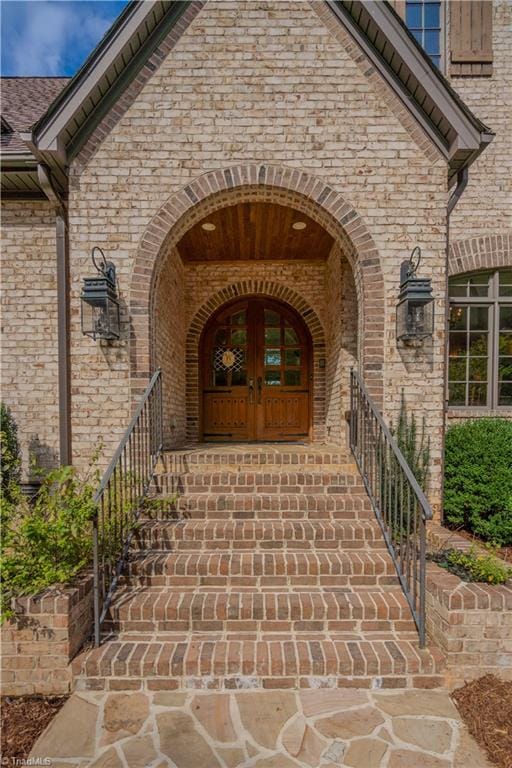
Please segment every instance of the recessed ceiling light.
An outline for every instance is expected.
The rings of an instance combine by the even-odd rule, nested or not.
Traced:
[[[210,222],[206,222],[201,225],[201,226],[203,230],[208,231],[212,231],[216,229],[216,225]]]
[[[303,230],[305,229],[307,225],[306,222],[302,221],[297,221],[292,224],[292,228],[295,230]]]

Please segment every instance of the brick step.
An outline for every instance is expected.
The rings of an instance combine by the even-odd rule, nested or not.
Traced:
[[[338,465],[354,462],[349,451],[337,447],[273,446],[246,447],[245,449],[238,447],[230,449],[224,446],[214,448],[168,451],[161,456],[160,465],[164,472],[179,473],[186,471],[191,471],[195,467],[208,466],[223,467],[244,466],[259,467],[301,467],[316,468],[326,465]]]
[[[365,489],[358,473],[353,472],[293,471],[212,472],[208,473],[198,472],[179,474],[155,474],[154,485],[159,492],[170,494],[196,494],[212,493],[235,494],[260,493],[270,495],[310,493],[319,494],[365,494]]]
[[[171,517],[184,517],[192,519],[242,520],[246,519],[269,520],[289,519],[306,520],[322,519],[326,520],[375,519],[367,494],[329,494],[254,494],[250,493],[228,494],[216,492],[181,496],[176,501],[163,496],[156,496],[149,500],[147,511],[148,516]]]
[[[132,543],[133,549],[186,550],[245,549],[254,551],[276,549],[298,550],[355,549],[385,549],[386,547],[380,528],[376,520],[342,522],[318,520],[306,521],[285,520],[265,521],[242,520],[238,521],[198,520],[158,521],[151,520],[142,523],[135,533]]]
[[[397,583],[395,567],[386,551],[328,551],[320,553],[301,552],[234,553],[230,551],[196,554],[153,552],[149,554],[132,552],[126,570],[126,583],[134,586],[167,586],[176,588],[206,586],[218,587],[325,586],[341,588],[349,585],[356,586],[388,585]]]
[[[214,636],[184,634],[162,639],[150,635],[136,639],[111,640],[76,657],[72,664],[76,689],[81,690],[120,689],[133,690],[144,688],[148,690],[190,688],[237,689],[242,688],[369,687],[437,687],[444,684],[444,661],[441,653],[435,649],[419,649],[417,640],[388,633],[363,642],[358,636],[314,635],[298,636],[286,634],[268,639],[219,640]]]
[[[164,588],[127,588],[117,593],[110,609],[110,618],[105,627],[106,631],[125,632],[236,632],[240,633],[291,632],[319,632],[346,631],[366,633],[388,631],[415,632],[415,626],[406,600],[401,589],[395,588],[388,591],[347,591],[289,592],[277,591],[267,592],[245,591],[174,592]]]

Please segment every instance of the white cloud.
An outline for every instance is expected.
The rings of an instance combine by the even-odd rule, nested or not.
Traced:
[[[69,63],[73,62],[73,69],[78,67],[94,47],[111,24],[115,14],[109,15],[98,4],[76,0],[72,2],[65,2],[41,0],[25,0],[25,2],[8,2],[2,1],[2,29],[3,47],[2,58],[9,73],[20,75],[61,75],[69,70]]]

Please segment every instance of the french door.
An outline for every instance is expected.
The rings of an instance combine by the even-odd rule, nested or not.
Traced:
[[[290,441],[307,439],[310,433],[311,391],[311,345],[308,331],[299,315],[279,302],[260,298],[249,298],[230,305],[215,315],[208,325],[203,336],[201,356],[202,404],[202,434],[205,441]]]

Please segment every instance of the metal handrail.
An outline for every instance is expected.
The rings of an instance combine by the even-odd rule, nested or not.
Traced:
[[[159,368],[153,375],[121,440],[102,478],[94,497],[97,510],[92,523],[94,593],[94,643],[99,647],[101,640],[101,628],[106,616],[127,556],[136,523],[140,515],[143,501],[149,491],[155,467],[163,449],[162,376]]]
[[[409,605],[419,633],[420,647],[424,647],[426,639],[425,624],[426,542],[426,524],[433,516],[430,505],[396,441],[358,373],[352,369],[350,375],[350,446],[396,569],[399,580]]]

